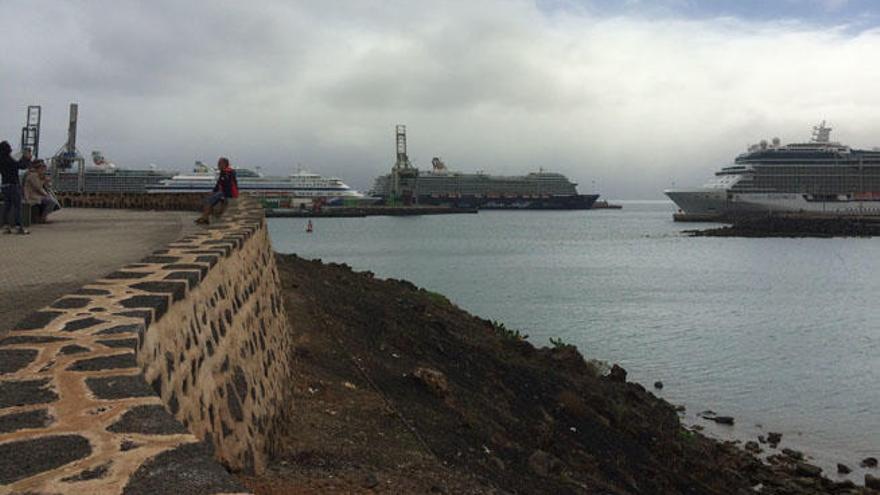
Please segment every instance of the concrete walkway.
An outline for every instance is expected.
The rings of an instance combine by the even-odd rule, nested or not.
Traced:
[[[153,251],[198,228],[193,222],[195,213],[172,211],[147,211],[96,209],[75,209],[67,208],[52,215],[50,224],[32,226],[30,236],[0,234],[0,335],[28,314],[48,304],[60,296],[115,270],[126,264],[136,262]]]

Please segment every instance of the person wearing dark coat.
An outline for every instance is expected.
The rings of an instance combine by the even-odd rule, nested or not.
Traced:
[[[22,224],[22,193],[19,172],[28,168],[30,164],[31,150],[25,150],[21,159],[17,161],[11,156],[12,146],[6,141],[1,141],[0,146],[0,185],[0,191],[3,195],[4,203],[0,224],[5,225],[5,233],[12,233],[12,223],[14,219],[19,234],[29,234]]]
[[[237,198],[239,194],[236,174],[234,170],[231,166],[228,158],[224,157],[220,157],[218,161],[218,177],[214,188],[212,194],[205,199],[203,203],[203,211],[201,216],[194,222],[198,224],[208,224],[210,215],[213,213],[218,216],[225,210],[229,200]]]

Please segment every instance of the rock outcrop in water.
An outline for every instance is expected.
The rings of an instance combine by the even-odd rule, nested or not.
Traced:
[[[874,493],[866,489],[828,480],[810,466],[784,455],[767,465],[732,443],[717,442],[683,426],[674,406],[654,396],[641,385],[626,381],[626,370],[616,365],[608,375],[597,364],[586,362],[575,347],[556,341],[552,348],[536,348],[518,332],[464,312],[442,296],[401,281],[375,279],[370,273],[355,273],[345,266],[308,261],[292,256],[277,257],[295,341],[288,428],[264,477],[242,479],[258,493],[375,493],[734,494],[756,493],[779,494]]]
[[[870,237],[880,235],[880,218],[856,217],[840,217],[789,215],[777,215],[765,216],[745,216],[731,219],[731,225],[723,227],[700,230],[685,230],[685,234],[695,237],[818,237],[822,238],[839,237]]]

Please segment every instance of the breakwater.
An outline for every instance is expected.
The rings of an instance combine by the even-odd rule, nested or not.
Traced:
[[[266,209],[266,217],[285,218],[299,218],[332,217],[339,218],[377,216],[407,216],[453,214],[473,214],[478,213],[478,208],[431,206],[404,206],[400,207],[386,206],[371,206],[367,207],[328,207],[318,211],[314,211],[306,209]]]
[[[0,339],[0,492],[81,493],[231,493],[245,491],[215,459],[231,470],[259,473],[274,448],[272,441],[282,417],[283,386],[289,372],[288,320],[280,299],[278,275],[261,207],[249,199],[241,199],[213,226],[177,241],[134,264],[127,265],[29,315]],[[179,201],[144,194],[139,207],[150,209],[180,208]],[[124,205],[125,201],[102,199],[71,198],[71,204]]]
[[[732,225],[722,227],[699,230],[686,230],[686,234],[697,237],[867,237],[880,235],[880,217],[874,216],[846,216],[791,214],[777,214],[773,215],[759,215],[739,216],[725,219]]]

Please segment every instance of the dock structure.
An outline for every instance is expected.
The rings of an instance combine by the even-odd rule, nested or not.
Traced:
[[[421,206],[411,205],[409,206],[376,206],[354,207],[329,207],[318,210],[304,209],[274,209],[266,210],[266,217],[275,218],[297,218],[330,217],[340,218],[347,217],[388,216],[409,216],[478,213],[478,208],[447,207],[443,206]]]

